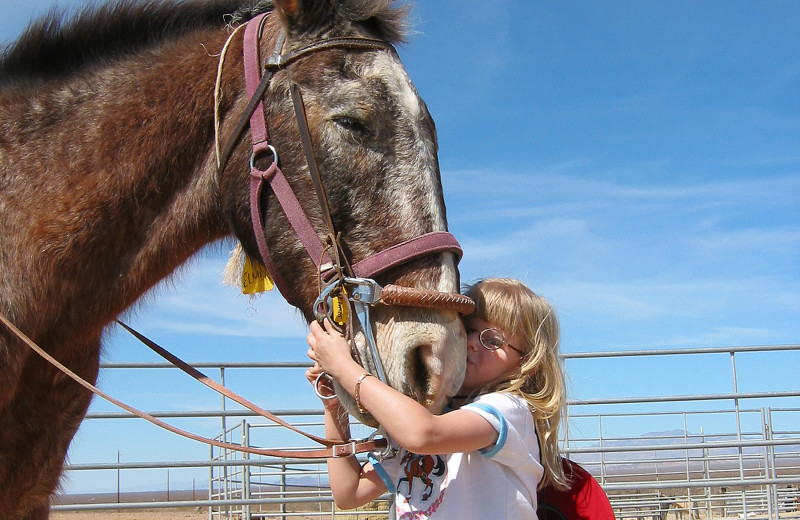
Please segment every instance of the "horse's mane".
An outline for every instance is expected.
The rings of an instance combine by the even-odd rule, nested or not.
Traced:
[[[116,0],[106,4],[88,6],[66,21],[65,11],[55,9],[29,26],[15,43],[0,51],[0,84],[30,84],[64,77],[151,47],[194,31],[242,22],[273,8],[271,0]],[[339,0],[338,11],[350,20],[364,22],[377,36],[392,42],[403,41],[405,10],[393,6],[393,0]]]
[[[15,43],[4,51],[0,64],[0,83],[26,83],[57,78],[108,62],[198,29],[213,26],[218,27],[224,24],[223,16],[239,8],[241,0],[184,1],[180,0],[121,0],[111,3],[88,6],[66,21],[65,11],[55,9],[29,26]]]

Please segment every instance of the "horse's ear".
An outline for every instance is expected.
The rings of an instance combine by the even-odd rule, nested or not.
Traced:
[[[334,14],[333,3],[329,0],[274,0],[274,5],[281,18],[282,23],[286,31],[289,36],[312,32],[316,29],[323,27],[329,24]]]

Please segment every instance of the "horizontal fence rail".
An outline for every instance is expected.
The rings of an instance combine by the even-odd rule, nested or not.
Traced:
[[[748,389],[739,391],[743,373],[736,359],[755,364],[778,355],[777,364],[800,366],[800,345],[757,346],[570,353],[564,355],[568,376],[580,379],[584,373],[613,378],[613,374],[634,374],[657,358],[660,365],[671,365],[679,375],[711,360],[712,368],[701,370],[705,391],[686,393],[687,382],[677,377],[653,388],[654,378],[625,386],[625,394],[594,397],[591,384],[568,401],[568,427],[561,444],[565,454],[591,472],[608,494],[618,519],[691,520],[722,518],[800,518],[800,385],[797,381],[784,388],[773,387],[768,373],[759,381],[747,380]],[[157,460],[121,460],[119,453],[130,449],[122,443],[115,460],[79,460],[71,455],[65,478],[91,481],[91,474],[107,484],[116,478],[116,489],[98,494],[76,493],[57,496],[52,508],[56,511],[204,508],[209,519],[310,518],[353,517],[353,512],[338,512],[332,504],[325,462],[249,455],[216,448],[194,448],[193,455],[174,460],[162,457]],[[299,436],[289,437],[275,426],[219,396],[215,407],[147,412],[158,418],[210,427],[218,441],[269,448],[309,448],[309,442]],[[223,383],[234,374],[251,374],[254,381],[272,381],[276,374],[291,372],[292,392],[312,394],[301,372],[309,365],[303,362],[205,362],[192,365]],[[269,410],[291,423],[314,434],[322,434],[322,413],[312,399],[310,406]],[[110,363],[102,365],[103,380],[112,381],[117,373],[133,372],[164,373],[173,366],[162,363]],[[84,424],[137,424],[128,413],[92,407]],[[388,516],[391,497],[386,496],[359,513],[359,518],[379,518]],[[155,474],[148,490],[125,488],[126,476],[148,472]],[[191,487],[176,475],[191,475]],[[611,385],[597,381],[598,391]],[[372,430],[356,426],[366,436]]]

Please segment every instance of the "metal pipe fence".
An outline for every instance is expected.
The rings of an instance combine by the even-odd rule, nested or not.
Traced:
[[[677,378],[654,389],[650,382],[626,385],[624,395],[589,397],[592,387],[569,400],[568,426],[562,444],[565,453],[592,473],[608,493],[618,519],[691,520],[722,518],[800,518],[800,386],[795,382],[788,388],[773,388],[768,374],[742,388],[742,367],[737,368],[737,355],[754,364],[764,356],[782,356],[780,363],[797,363],[800,345],[784,345],[565,354],[565,362],[569,376],[583,373],[612,377],[624,359],[626,372],[632,374],[654,359],[669,360],[679,374],[708,356],[726,361],[728,368],[709,375],[702,392],[683,393],[686,383]],[[104,502],[81,501],[69,496],[59,496],[52,509],[65,511],[200,507],[208,510],[208,520],[270,518],[387,518],[390,496],[359,512],[339,512],[333,508],[324,461],[267,458],[212,448],[196,460],[118,461],[76,461],[66,466],[66,477],[82,474],[117,472],[117,494],[106,494]],[[215,421],[218,439],[245,445],[278,448],[310,446],[296,438],[285,439],[278,428],[223,399],[212,409],[162,411],[151,414],[162,419]],[[160,493],[157,481],[145,500],[119,489],[120,473],[149,470],[167,472],[166,491]],[[235,371],[281,371],[304,368],[306,363],[197,363],[199,370],[217,370],[224,385],[227,373]],[[321,433],[321,410],[312,407],[270,411],[313,433]],[[188,470],[200,480],[202,490],[170,489],[169,474]],[[150,363],[103,364],[109,375],[118,370],[163,370],[170,365]],[[85,421],[121,421],[133,417],[126,413],[92,410]],[[311,392],[305,385],[299,392]]]

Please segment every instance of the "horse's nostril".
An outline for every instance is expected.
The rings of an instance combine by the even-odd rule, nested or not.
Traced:
[[[408,361],[409,381],[413,397],[419,402],[427,407],[432,403],[427,402],[432,399],[431,392],[431,387],[432,367],[428,365],[432,357],[432,345],[420,345],[410,351]]]

